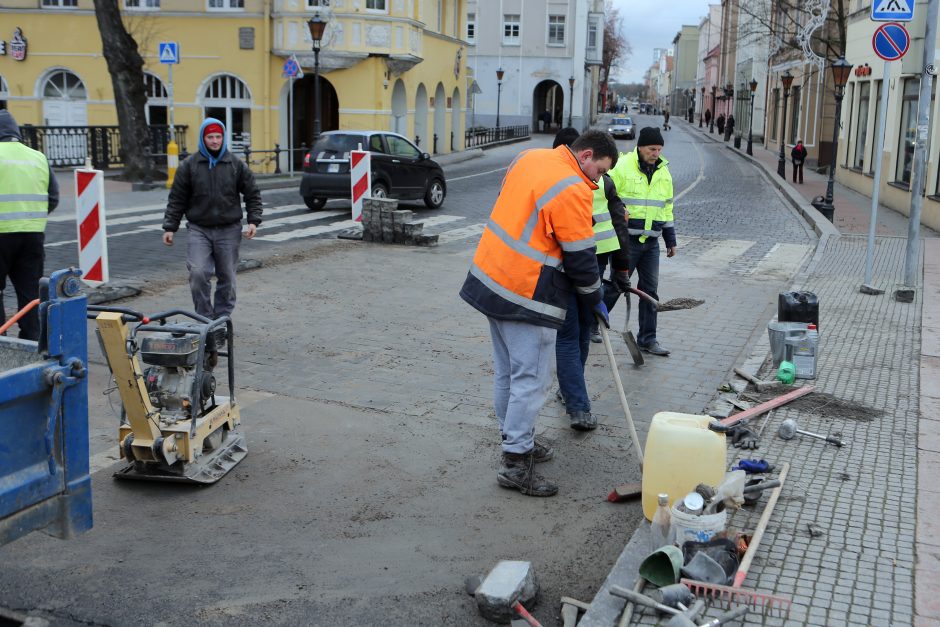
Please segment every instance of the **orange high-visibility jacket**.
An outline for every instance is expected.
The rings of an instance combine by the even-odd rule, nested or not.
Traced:
[[[574,155],[567,146],[552,149],[534,149],[521,154],[510,167],[487,225],[483,233],[466,280],[460,293],[461,297],[483,314],[498,319],[522,321],[557,329],[563,324],[571,293],[576,292],[584,305],[592,307],[600,301],[600,283],[594,238],[592,214],[593,191],[598,187],[584,175]]]

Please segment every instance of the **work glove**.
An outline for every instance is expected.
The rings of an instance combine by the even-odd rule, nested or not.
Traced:
[[[746,459],[744,460],[740,460],[736,466],[731,469],[734,470],[743,470],[748,474],[762,474],[772,472],[775,466],[762,459],[761,460],[753,459]]]
[[[759,448],[759,437],[756,432],[744,425],[740,425],[730,430],[726,435],[732,437],[732,443],[734,447],[741,449],[750,450]]]
[[[600,301],[594,308],[594,312],[599,322],[603,323],[606,328],[610,329],[609,318],[609,313],[607,308],[604,302]]]
[[[613,273],[613,281],[617,288],[623,293],[627,293],[631,287],[630,274],[628,271],[618,271]]]

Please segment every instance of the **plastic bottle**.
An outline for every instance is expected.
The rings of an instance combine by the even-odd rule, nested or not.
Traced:
[[[668,503],[669,499],[668,495],[664,493],[658,494],[658,507],[653,517],[651,524],[651,535],[650,552],[655,551],[661,547],[673,543],[670,537],[671,533],[671,516]]]

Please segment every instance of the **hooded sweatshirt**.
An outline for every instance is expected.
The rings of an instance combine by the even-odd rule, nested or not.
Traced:
[[[5,110],[0,110],[0,142],[8,142],[13,141],[22,143],[22,139],[17,122],[9,111]],[[48,212],[50,213],[57,207],[59,200],[59,186],[50,164],[49,166],[48,201]]]

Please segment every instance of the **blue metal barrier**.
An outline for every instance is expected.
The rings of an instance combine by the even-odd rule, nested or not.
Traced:
[[[42,333],[39,342],[0,337],[0,546],[39,529],[65,539],[92,528],[91,481],[89,473],[86,296],[78,294],[80,270],[69,269],[55,272],[41,283],[39,313]]]

